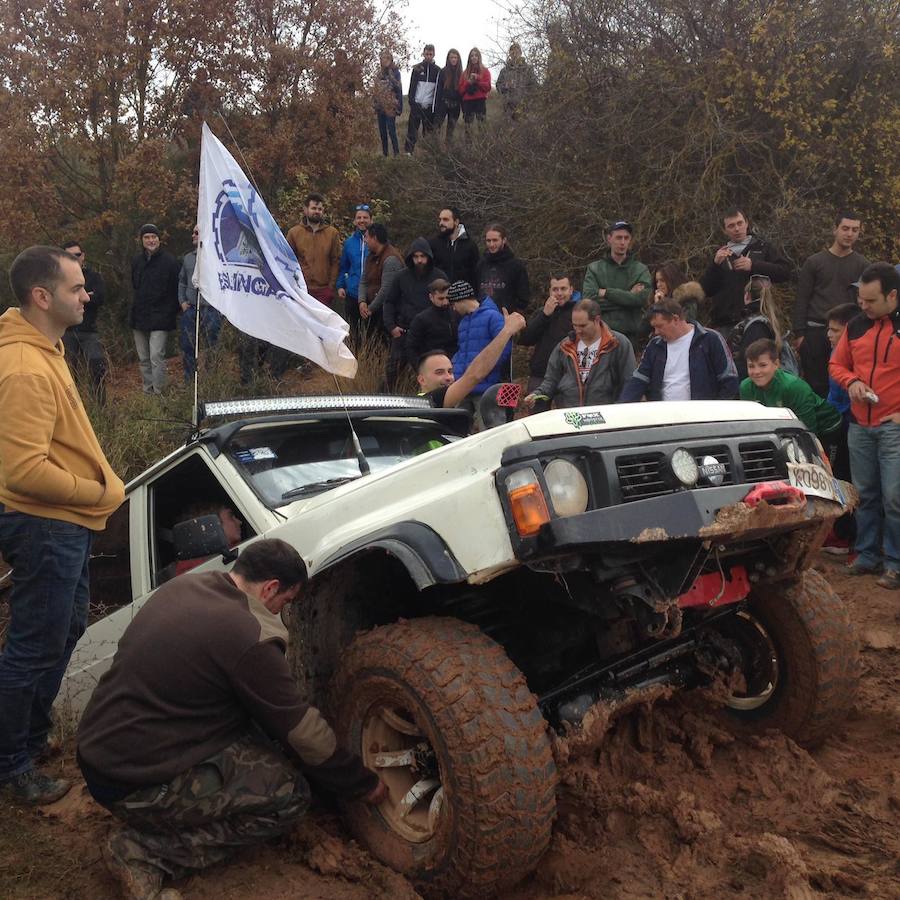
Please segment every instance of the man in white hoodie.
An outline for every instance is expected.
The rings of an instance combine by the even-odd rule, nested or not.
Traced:
[[[414,151],[420,126],[423,135],[430,133],[434,127],[436,97],[438,80],[442,69],[434,62],[435,48],[433,44],[426,44],[423,51],[423,60],[412,68],[408,98],[409,104],[409,118],[405,149],[406,154],[410,154]]]

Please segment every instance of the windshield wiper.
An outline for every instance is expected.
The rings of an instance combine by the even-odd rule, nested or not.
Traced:
[[[281,499],[285,500],[320,490],[326,490],[362,477],[360,474],[353,475],[329,479],[310,483],[293,488],[283,493]]]

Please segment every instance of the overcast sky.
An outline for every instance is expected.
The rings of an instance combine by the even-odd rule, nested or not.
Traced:
[[[413,63],[421,60],[421,51],[425,43],[433,43],[436,48],[435,62],[443,66],[449,48],[459,50],[464,63],[472,46],[478,46],[486,63],[491,66],[494,78],[499,70],[497,63],[500,57],[499,47],[504,47],[503,56],[505,60],[506,30],[500,21],[501,10],[490,0],[408,0],[404,16],[409,24],[408,34],[414,57]]]

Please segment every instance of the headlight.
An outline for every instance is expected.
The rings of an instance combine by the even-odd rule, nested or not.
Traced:
[[[563,459],[557,459],[550,462],[544,470],[544,475],[554,508],[558,516],[568,516],[582,514],[587,508],[589,496],[587,483],[581,472],[575,464]]]
[[[677,480],[683,485],[689,487],[697,483],[699,476],[699,471],[698,466],[692,454],[687,450],[683,448],[678,448],[672,454],[670,460],[670,464],[672,472]]]

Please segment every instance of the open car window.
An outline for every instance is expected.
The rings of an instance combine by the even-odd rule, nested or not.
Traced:
[[[299,422],[241,430],[231,441],[227,450],[230,459],[267,506],[275,508],[335,487],[361,475],[348,424],[339,420]],[[374,417],[354,422],[363,452],[373,473],[392,467],[405,460],[458,439],[437,422],[421,419],[394,419]]]
[[[202,515],[218,514],[219,509],[229,510],[234,518],[235,528],[240,534],[233,534],[237,544],[256,535],[246,517],[210,469],[201,453],[192,453],[151,483],[149,508],[152,532],[152,582],[156,586],[189,569],[191,565],[179,565],[180,561],[176,560],[173,532],[174,526],[180,522]],[[204,560],[191,561],[196,565]]]

